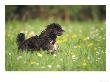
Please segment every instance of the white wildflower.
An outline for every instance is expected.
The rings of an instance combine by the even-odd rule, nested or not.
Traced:
[[[58,68],[62,67],[58,64],[57,67]]]
[[[54,54],[52,55],[55,57],[58,55]]]
[[[48,68],[52,68],[52,65],[48,65]]]
[[[9,53],[9,56],[11,56],[11,53]]]
[[[17,59],[18,62],[21,58],[22,60],[22,56],[18,56]]]
[[[41,66],[42,69],[46,67],[45,66]]]
[[[36,63],[36,65],[39,65],[39,63]]]
[[[38,53],[37,55],[40,57],[42,57],[42,54]]]

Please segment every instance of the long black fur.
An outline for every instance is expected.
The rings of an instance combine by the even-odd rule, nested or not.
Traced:
[[[64,31],[60,25],[55,23],[51,23],[53,24],[48,25],[46,29],[44,31],[43,30],[39,36],[35,35],[37,36],[33,36],[27,39],[25,39],[25,34],[23,33],[18,34],[17,39],[18,50],[20,50],[25,51],[23,50],[32,51],[45,50],[49,51],[50,50],[50,46],[51,48],[56,42],[56,40],[57,36],[61,36],[62,35]]]

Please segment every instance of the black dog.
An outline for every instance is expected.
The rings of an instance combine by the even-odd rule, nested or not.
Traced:
[[[56,46],[56,40],[57,36],[61,36],[62,35],[64,31],[60,25],[55,23],[51,23],[53,24],[48,25],[46,29],[44,31],[43,30],[39,36],[35,35],[37,36],[33,36],[25,40],[25,34],[23,33],[18,34],[17,38],[18,50],[23,50],[21,51],[25,50],[30,51],[46,50],[52,52],[54,52],[55,48],[53,47]]]

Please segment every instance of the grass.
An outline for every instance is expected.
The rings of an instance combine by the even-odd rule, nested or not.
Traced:
[[[106,40],[105,29],[106,29],[104,21],[88,21],[80,22],[76,21],[72,22],[68,22],[56,21],[65,29],[65,33],[61,36],[57,38],[57,42],[59,45],[59,50],[54,54],[53,55],[49,54],[48,55],[46,51],[39,51],[41,52],[36,51],[32,53],[33,52],[19,52],[17,51],[16,38],[17,34],[21,32],[21,31],[26,33],[26,38],[30,37],[35,34],[39,35],[42,30],[46,28],[44,27],[53,21],[34,20],[29,20],[31,21],[22,22],[24,21],[10,21],[6,22],[6,25],[5,30],[6,28],[5,35],[5,69],[8,71],[105,71],[106,69],[106,46]]]

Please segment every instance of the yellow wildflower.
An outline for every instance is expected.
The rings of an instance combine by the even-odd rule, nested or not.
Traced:
[[[90,37],[85,37],[83,40],[85,41],[90,39]]]
[[[93,46],[93,43],[89,43],[88,46],[89,47]]]
[[[62,38],[64,39],[58,39],[57,42],[59,44],[67,41],[67,38]]]
[[[30,61],[30,64],[36,64],[36,62],[34,61]]]
[[[74,34],[70,37],[75,38],[77,38],[77,36],[78,35]]]
[[[28,33],[30,34],[27,35],[28,38],[35,35],[36,34],[32,31]]]
[[[58,45],[59,44],[63,42],[62,40],[57,40]]]
[[[80,45],[77,45],[77,48],[80,48]]]
[[[82,63],[82,67],[86,67],[88,63],[87,59],[86,61],[85,59]]]
[[[86,66],[88,64],[85,62],[84,61],[83,66]]]

